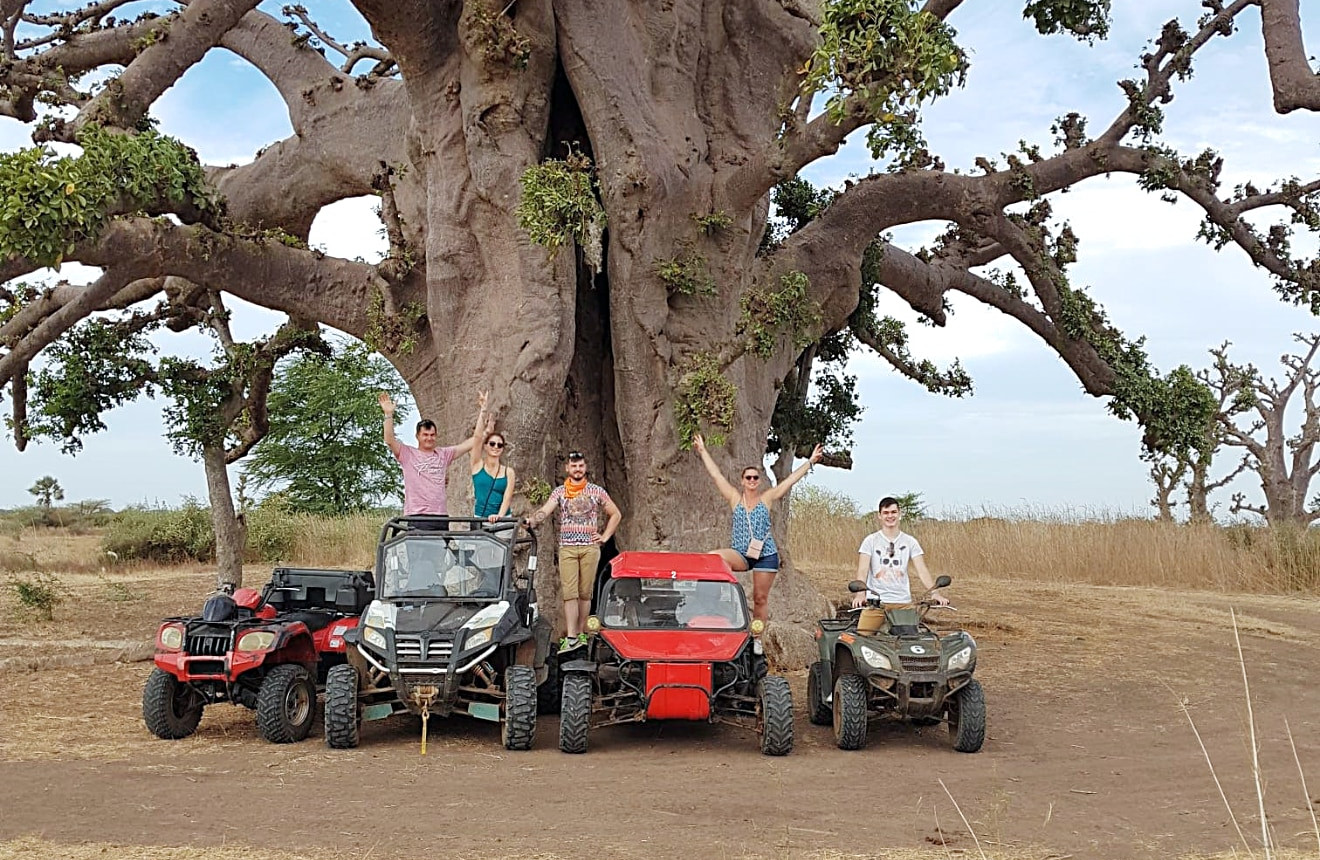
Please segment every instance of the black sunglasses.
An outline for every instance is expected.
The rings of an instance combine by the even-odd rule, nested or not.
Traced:
[[[488,446],[501,449],[505,447],[505,443],[500,441],[488,441],[487,444]]]
[[[584,461],[585,457],[584,454],[578,451],[570,451],[567,456],[567,461]]]
[[[761,476],[756,474],[749,474],[742,476],[744,480],[748,480],[759,481],[761,478]]]

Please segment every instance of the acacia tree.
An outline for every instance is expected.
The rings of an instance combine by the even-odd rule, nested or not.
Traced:
[[[57,440],[66,454],[82,449],[82,436],[105,429],[102,413],[116,406],[158,391],[165,396],[166,435],[177,453],[202,460],[207,485],[219,583],[235,587],[242,584],[242,564],[247,534],[246,521],[234,503],[227,467],[243,458],[266,435],[270,424],[266,401],[277,361],[295,350],[327,350],[313,324],[291,319],[270,336],[248,343],[235,340],[220,292],[204,290],[187,281],[170,279],[164,299],[151,309],[108,312],[80,322],[49,346],[44,366],[28,380],[32,410],[19,427],[20,449],[30,437]],[[155,349],[145,336],[163,325],[180,331],[198,327],[215,338],[217,356],[210,364],[169,356],[153,362]]]
[[[871,277],[937,325],[945,321],[949,294],[964,294],[1021,321],[1118,415],[1141,420],[1150,448],[1188,447],[1211,402],[1186,369],[1162,378],[1068,273],[1078,237],[1052,218],[1048,196],[1107,173],[1136,175],[1147,189],[1187,198],[1205,211],[1204,237],[1219,247],[1233,243],[1273,275],[1285,298],[1320,306],[1316,263],[1292,255],[1288,222],[1260,231],[1248,218],[1278,207],[1304,228],[1316,227],[1316,183],[1288,180],[1270,188],[1221,189],[1215,154],[1185,157],[1158,142],[1163,108],[1203,47],[1259,8],[1279,110],[1314,107],[1315,83],[1301,42],[1298,0],[1206,0],[1200,21],[1165,25],[1122,88],[1128,103],[1096,133],[1079,113],[1059,118],[1052,153],[1032,144],[969,172],[950,171],[920,140],[919,108],[960,83],[969,59],[947,23],[962,0],[679,0],[664,4],[641,0],[352,0],[374,34],[372,44],[339,44],[299,7],[287,7],[293,32],[250,0],[192,0],[163,17],[111,18],[127,0],[103,0],[66,12],[33,14],[24,0],[1,0],[0,113],[33,124],[35,140],[80,143],[84,155],[63,160],[31,150],[0,164],[0,281],[71,259],[102,270],[94,283],[21,295],[11,289],[0,329],[0,383],[7,383],[21,435],[26,366],[63,332],[96,309],[142,299],[144,279],[170,275],[346,331],[385,352],[445,436],[458,438],[472,388],[489,389],[526,474],[551,474],[566,443],[584,447],[626,513],[622,539],[633,546],[706,547],[725,540],[718,500],[681,492],[706,480],[685,444],[700,426],[727,443],[716,455],[727,465],[761,459],[781,387],[820,336],[839,329],[860,303],[863,257],[873,248]],[[228,49],[261,70],[283,97],[295,133],[241,166],[208,169],[202,186],[163,168],[188,154],[145,128],[150,105],[184,72],[214,48]],[[811,222],[769,249],[762,245],[773,189],[865,127],[879,169],[844,188]],[[377,193],[391,252],[377,265],[335,258],[301,246],[316,213],[337,199]],[[1027,0],[1024,13],[1040,31],[1103,39],[1108,29],[1109,0]],[[945,221],[950,230],[930,248],[907,250],[880,239],[887,229],[920,221]],[[801,594],[788,576],[774,597],[777,618],[813,618],[817,607],[792,607]]]

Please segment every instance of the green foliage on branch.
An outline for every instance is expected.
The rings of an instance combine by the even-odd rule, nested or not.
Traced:
[[[551,159],[528,168],[520,179],[522,194],[516,210],[519,225],[534,242],[549,249],[552,254],[571,239],[581,247],[589,262],[597,269],[600,264],[601,243],[606,217],[598,198],[592,162],[586,155],[571,149],[565,160]]]
[[[782,334],[791,334],[794,347],[801,348],[807,346],[819,335],[814,331],[821,323],[821,308],[809,295],[810,281],[804,273],[794,271],[781,275],[777,290],[758,283],[746,292],[740,302],[741,313],[737,328],[737,336],[746,338],[749,351],[762,358],[770,358]]]
[[[733,426],[736,410],[737,388],[724,374],[718,357],[709,353],[698,353],[690,359],[684,369],[677,386],[674,408],[681,447],[685,450],[691,449],[693,436],[708,427],[707,441],[716,446],[722,445]]]
[[[1024,10],[1024,18],[1032,19],[1038,31],[1045,35],[1068,32],[1087,42],[1106,38],[1109,32],[1111,0],[1030,0]]]
[[[718,287],[708,271],[705,258],[695,251],[689,251],[681,256],[656,261],[654,271],[670,292],[689,296],[700,295],[715,295]]]
[[[290,511],[323,514],[343,514],[371,509],[402,493],[402,481],[396,462],[380,440],[381,424],[377,393],[384,390],[402,407],[396,414],[396,421],[406,413],[406,385],[389,363],[360,344],[346,343],[334,348],[330,357],[302,352],[279,364],[267,402],[271,422],[266,436],[253,448],[243,474],[256,490],[277,491]]]
[[[767,453],[775,455],[803,440],[818,440],[832,450],[849,448],[853,440],[852,429],[864,410],[858,399],[856,388],[856,376],[843,372],[842,365],[821,364],[817,369],[811,385],[811,395],[804,399],[781,395],[777,398],[766,446]]]
[[[83,152],[77,156],[57,156],[49,147],[34,147],[0,155],[0,259],[23,257],[38,265],[58,267],[77,242],[95,239],[113,212],[125,212],[187,202],[204,211],[218,208],[194,151],[176,140],[149,129],[137,134],[113,134],[93,125],[78,136]]]
[[[29,436],[58,440],[64,453],[72,455],[83,448],[82,436],[107,429],[102,416],[115,407],[153,393],[157,373],[149,357],[156,351],[142,330],[109,319],[93,318],[78,325],[48,347],[44,354],[45,362],[30,382],[31,396],[27,430]]]
[[[876,125],[867,136],[874,157],[878,159],[893,151],[906,158],[923,146],[916,128],[916,110],[922,102],[945,95],[964,81],[968,65],[966,54],[954,41],[955,31],[933,15],[919,10],[913,0],[828,0],[822,8],[821,43],[803,68],[802,90],[806,97],[829,91],[824,110],[837,123],[859,110]]]
[[[1139,420],[1143,427],[1143,446],[1151,453],[1185,454],[1204,443],[1204,430],[1217,408],[1211,392],[1185,364],[1163,376],[1151,365],[1143,347],[1144,339],[1130,341],[1110,324],[1104,312],[1083,292],[1060,284],[1059,292],[1062,309],[1058,325],[1068,336],[1088,342],[1107,365],[1115,371],[1114,394],[1107,405],[1110,412],[1119,418]]]
[[[501,11],[502,3],[497,7],[488,0],[479,0],[468,5],[471,10],[471,31],[482,58],[488,64],[506,63],[516,69],[523,70],[527,68],[531,54],[531,40],[517,32],[511,19]]]
[[[380,288],[373,288],[370,294],[367,315],[368,322],[363,340],[373,349],[382,353],[392,353],[407,356],[416,348],[416,338],[421,320],[427,315],[424,306],[418,303],[406,303],[397,313],[391,313],[386,306],[384,291]]]

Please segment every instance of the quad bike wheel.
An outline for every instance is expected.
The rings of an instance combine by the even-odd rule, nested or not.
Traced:
[[[204,707],[204,701],[200,693],[187,684],[179,682],[173,675],[159,668],[154,668],[144,688],[142,704],[143,719],[148,729],[159,738],[170,740],[182,739],[194,733],[200,721]]]
[[[977,680],[972,679],[954,694],[950,705],[948,722],[951,742],[954,749],[959,752],[972,753],[978,752],[983,745],[985,733],[986,708],[983,688]]]
[[[273,743],[290,743],[305,740],[311,729],[315,715],[317,692],[313,678],[304,666],[290,663],[276,666],[265,676],[258,694],[257,723],[261,736]]]
[[[832,720],[836,744],[840,749],[849,750],[860,749],[866,743],[867,729],[867,692],[865,680],[860,676],[853,674],[842,674],[836,682],[834,689]]]
[[[571,674],[564,678],[561,708],[559,746],[564,753],[585,753],[587,749],[587,739],[592,699],[591,678],[583,674]]]
[[[764,755],[780,756],[788,754],[793,749],[793,713],[791,693],[787,680],[778,676],[768,676],[760,682],[758,692],[758,714],[760,719],[761,737],[760,743],[761,751]]]
[[[505,712],[501,727],[501,737],[504,747],[509,750],[524,751],[531,749],[534,738],[537,714],[537,690],[535,670],[529,666],[515,665],[507,668],[505,672]]]
[[[822,661],[818,661],[810,665],[807,685],[808,707],[808,714],[810,722],[815,725],[830,725],[832,721],[832,709],[830,704],[824,701],[823,691],[829,687],[825,674],[827,670],[826,664]]]
[[[334,749],[354,749],[359,745],[360,714],[358,703],[358,673],[354,665],[342,664],[330,668],[327,677],[325,692],[324,719],[325,739],[328,746]]]

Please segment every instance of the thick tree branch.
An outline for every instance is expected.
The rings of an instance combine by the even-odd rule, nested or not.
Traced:
[[[256,7],[259,0],[192,0],[171,25],[163,38],[148,46],[128,65],[120,76],[106,85],[102,92],[81,110],[70,126],[66,140],[73,140],[80,129],[91,123],[127,129],[136,125],[160,95],[171,86],[190,68],[202,59],[244,15]]]
[[[1320,110],[1320,76],[1313,70],[1303,42],[1300,15],[1300,0],[1257,0],[1261,9],[1262,28],[1273,93],[1275,110],[1285,114],[1297,109]]]

